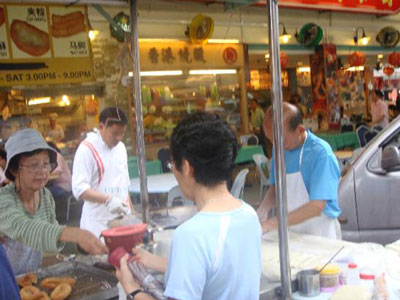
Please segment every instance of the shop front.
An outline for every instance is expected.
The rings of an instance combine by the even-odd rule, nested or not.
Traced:
[[[68,7],[50,4],[0,4],[0,11],[5,16],[4,21],[0,26],[0,95],[0,111],[2,115],[0,137],[1,143],[5,143],[9,136],[14,132],[23,128],[35,128],[49,141],[54,142],[67,159],[71,159],[75,149],[81,140],[85,132],[95,126],[99,107],[97,99],[103,95],[103,86],[94,82],[94,74],[91,47],[88,35],[87,6],[78,6]],[[70,23],[76,24],[71,28]]]
[[[168,147],[169,139],[173,129],[179,120],[186,115],[202,111],[217,113],[225,118],[238,135],[248,125],[243,122],[243,115],[247,115],[247,99],[242,92],[245,88],[244,83],[244,65],[243,46],[239,44],[192,44],[181,41],[176,41],[169,43],[144,42],[139,42],[141,71],[143,122],[147,157],[155,157],[158,150],[163,147]]]

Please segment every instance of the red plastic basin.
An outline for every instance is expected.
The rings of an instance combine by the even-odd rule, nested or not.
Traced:
[[[126,252],[131,253],[132,248],[136,247],[136,245],[142,243],[143,237],[147,229],[147,225],[142,223],[141,224],[137,224],[122,226],[117,227],[103,231],[100,235],[104,237],[105,243],[109,249],[110,253],[115,249],[119,247],[123,247],[126,251]]]

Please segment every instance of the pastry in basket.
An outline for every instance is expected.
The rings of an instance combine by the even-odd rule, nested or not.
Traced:
[[[29,54],[33,56],[40,56],[48,52],[50,48],[49,37],[48,33],[45,32],[36,27],[31,25],[24,21],[14,19],[10,27],[11,38],[20,50]]]
[[[32,273],[29,273],[25,275],[24,276],[17,279],[17,282],[20,287],[30,286],[36,284],[38,280],[37,276],[36,275]]]
[[[21,300],[36,300],[40,298],[41,294],[41,290],[34,286],[30,285],[25,287],[20,290],[20,294]]]
[[[48,277],[44,279],[43,279],[41,283],[40,284],[41,287],[47,289],[54,289],[58,286],[63,283],[67,283],[68,284],[72,287],[75,285],[76,281],[77,280],[71,277]]]
[[[51,299],[46,292],[42,291],[39,298],[36,300],[51,300]]]
[[[53,300],[63,300],[67,298],[71,293],[72,291],[72,286],[66,283],[62,283],[56,287],[52,292],[49,297]]]

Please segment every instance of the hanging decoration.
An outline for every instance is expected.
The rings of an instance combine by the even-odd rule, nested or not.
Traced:
[[[189,24],[188,32],[189,38],[192,43],[199,44],[203,44],[207,43],[208,39],[212,36],[214,28],[214,22],[212,18],[201,14],[197,14],[192,20],[190,26]]]
[[[400,39],[400,33],[396,28],[389,26],[385,27],[380,30],[376,37],[376,40],[382,47],[389,48],[395,47],[398,43]]]
[[[289,59],[288,56],[285,52],[281,51],[280,52],[280,59],[281,69],[284,69],[287,65]]]
[[[123,12],[120,12],[113,18],[114,22],[123,30],[118,30],[115,28],[110,24],[110,28],[111,36],[115,38],[120,42],[124,42],[125,38],[125,32],[130,32],[130,17]]]
[[[94,95],[92,95],[87,102],[85,106],[85,110],[86,114],[90,116],[94,116],[97,114],[98,110],[98,101]]]
[[[386,75],[389,77],[393,74],[395,70],[394,71],[394,67],[388,64],[384,66],[383,71],[385,74]]]
[[[306,23],[300,30],[297,40],[299,43],[307,47],[314,47],[318,45],[321,41],[323,36],[323,33],[322,28],[317,25],[313,23]]]
[[[349,63],[351,67],[355,67],[364,65],[366,61],[366,55],[363,53],[359,51],[356,51],[349,55],[348,60]]]
[[[388,60],[389,64],[390,64],[395,67],[397,68],[400,67],[400,53],[398,52],[394,52],[392,53],[388,56]]]

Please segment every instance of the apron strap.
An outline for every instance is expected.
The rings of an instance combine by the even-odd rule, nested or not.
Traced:
[[[305,134],[306,136],[300,152],[299,164],[300,172],[301,174],[301,170],[302,162],[303,154],[304,146],[307,140],[308,136],[307,130],[306,132],[305,130]]]
[[[82,142],[82,144],[88,147],[91,151],[96,163],[98,170],[98,183],[99,185],[101,181],[104,174],[104,165],[99,154],[93,145],[93,144],[85,140],[85,141]]]

